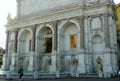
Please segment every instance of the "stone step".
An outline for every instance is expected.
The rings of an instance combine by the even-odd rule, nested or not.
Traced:
[[[88,73],[84,74],[80,74],[80,77],[89,77],[94,78],[98,78],[98,74],[96,73]]]
[[[50,78],[56,78],[56,73],[49,73],[51,74],[45,73],[38,73],[37,76],[39,78],[43,79],[47,78],[45,79]],[[9,77],[13,78],[17,78],[20,76],[15,72],[13,72],[9,74],[6,73],[8,72],[1,74],[0,73],[0,78],[5,78]],[[79,74],[79,76],[77,78],[88,78],[86,77],[94,78],[98,78],[98,75],[95,73],[87,73],[83,74]],[[76,77],[76,74],[72,74],[72,75],[69,73],[60,73],[60,77],[58,78],[76,78]],[[34,78],[34,73],[30,72],[31,73],[24,73],[24,78]]]

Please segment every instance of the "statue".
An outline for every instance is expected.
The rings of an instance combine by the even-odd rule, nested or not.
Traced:
[[[49,56],[43,59],[43,66],[42,70],[45,71],[49,71],[50,66],[52,62],[52,60],[50,56]]]
[[[96,60],[96,67],[97,73],[102,72],[102,58],[101,60],[100,55]]]
[[[11,14],[9,12],[7,18],[9,24],[10,21],[12,21]]]
[[[72,57],[71,55],[70,66],[70,70],[72,73],[76,73],[77,69],[78,61],[75,57],[74,54]]]

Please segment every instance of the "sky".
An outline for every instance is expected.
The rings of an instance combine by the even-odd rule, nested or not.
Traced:
[[[10,13],[13,19],[16,15],[16,10],[17,12],[16,7],[17,7],[16,4],[16,0],[0,0],[0,47],[1,47],[5,48],[6,40],[6,32],[5,34],[6,30],[5,26],[7,22],[7,18],[6,20],[8,13]],[[120,3],[120,0],[114,0],[114,2],[117,3],[115,4]]]

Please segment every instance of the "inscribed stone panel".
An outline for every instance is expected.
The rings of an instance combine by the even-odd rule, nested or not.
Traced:
[[[56,9],[61,10],[64,8],[69,8],[69,6],[73,6],[80,3],[81,4],[82,4],[82,0],[22,0],[21,4],[21,8],[20,11],[21,15],[28,15],[36,13],[40,12],[38,13],[43,13],[44,11],[44,14],[46,10],[47,12],[52,10],[55,11]]]
[[[93,30],[96,29],[100,29],[102,26],[102,22],[100,17],[94,17],[96,18],[92,18],[90,22],[91,26],[92,31]]]

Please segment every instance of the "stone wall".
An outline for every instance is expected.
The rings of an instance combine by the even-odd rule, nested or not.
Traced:
[[[20,11],[20,12],[22,16],[27,15],[38,13],[41,13],[39,14],[47,12],[51,12],[51,10],[54,11],[58,11],[66,8],[70,8],[70,6],[75,6],[79,4],[79,5],[84,3],[80,3],[83,1],[81,0],[51,0],[53,1],[49,0],[22,0],[20,4],[21,4]]]
[[[83,6],[96,5],[101,3],[112,2],[112,0],[107,1],[109,0],[51,0],[53,1],[49,0],[34,0],[36,1],[32,0],[21,0],[20,2],[19,0],[18,6],[17,10],[18,9],[19,16],[24,16],[35,15],[39,15],[37,14],[42,15],[47,14],[60,11],[73,8]]]

